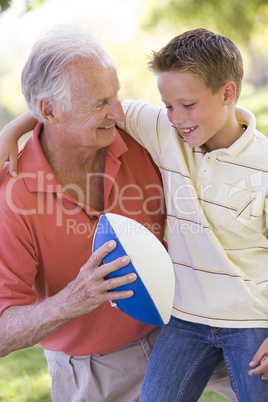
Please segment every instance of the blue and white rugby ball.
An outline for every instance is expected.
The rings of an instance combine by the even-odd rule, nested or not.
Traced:
[[[117,300],[113,302],[118,308],[131,317],[148,324],[159,326],[166,324],[170,318],[172,309],[175,287],[175,280],[172,262],[165,248],[159,240],[147,229],[136,221],[117,214],[108,213],[101,216],[93,238],[93,252],[106,242],[112,240],[116,241],[117,247],[104,258],[104,263],[108,263],[127,254],[131,258],[131,262],[126,266],[110,274],[109,277],[112,278],[125,275],[134,271],[137,275],[137,280],[133,283],[113,289],[119,291],[132,289],[134,293],[133,297]]]

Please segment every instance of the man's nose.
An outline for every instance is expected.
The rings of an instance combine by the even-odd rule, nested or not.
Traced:
[[[115,99],[111,106],[111,111],[107,117],[108,117],[113,120],[123,122],[125,118],[125,114],[122,107],[121,103],[119,99]]]

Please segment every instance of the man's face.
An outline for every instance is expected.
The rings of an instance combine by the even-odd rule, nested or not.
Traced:
[[[72,104],[72,109],[68,112],[61,112],[57,113],[58,123],[56,129],[63,137],[63,141],[76,149],[80,147],[85,152],[93,152],[109,145],[115,140],[115,125],[116,121],[123,121],[125,116],[118,98],[118,92],[120,88],[116,70],[111,60],[107,57],[101,62],[76,62],[69,65],[66,70],[66,77],[70,85]]]

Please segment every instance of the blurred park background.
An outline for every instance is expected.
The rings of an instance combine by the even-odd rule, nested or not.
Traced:
[[[25,103],[20,90],[20,73],[33,43],[40,32],[57,23],[77,21],[88,24],[93,30],[115,62],[118,70],[122,88],[120,97],[135,98],[154,103],[161,104],[155,83],[155,78],[147,68],[147,62],[152,50],[158,50],[170,39],[186,30],[198,27],[204,27],[228,36],[238,45],[244,58],[245,72],[243,89],[239,104],[251,109],[257,116],[258,129],[268,135],[268,0],[111,0],[0,0],[2,7],[0,14],[0,128],[9,121],[26,110]]]
[[[147,62],[152,50],[158,50],[170,39],[188,29],[203,27],[228,36],[239,46],[244,59],[245,74],[242,94],[238,104],[248,108],[254,112],[257,118],[257,128],[268,136],[268,0],[96,0],[0,0],[0,129],[9,121],[27,110],[20,88],[20,73],[32,45],[39,33],[57,23],[78,21],[90,25],[117,66],[122,88],[120,92],[121,97],[140,99],[157,104],[161,104],[155,83],[155,78],[147,69]],[[0,401],[8,402],[41,401],[50,401],[50,381],[43,354],[40,348],[36,347],[13,353],[0,360]],[[207,390],[200,400],[204,402],[218,402],[226,400]]]

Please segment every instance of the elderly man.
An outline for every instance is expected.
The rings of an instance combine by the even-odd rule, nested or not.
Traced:
[[[129,263],[128,256],[109,264],[100,266],[104,256],[115,247],[114,241],[105,245],[91,256],[93,234],[102,212],[112,212],[128,216],[145,225],[163,241],[165,226],[165,213],[160,176],[145,150],[122,131],[115,129],[115,121],[124,119],[124,114],[118,99],[119,83],[115,67],[111,59],[85,31],[77,27],[57,26],[36,42],[22,72],[22,88],[29,110],[40,122],[19,154],[18,176],[13,178],[7,174],[7,167],[1,172],[0,205],[1,222],[0,227],[0,355],[3,356],[13,351],[40,343],[45,350],[52,379],[52,401],[138,401],[142,381],[148,360],[158,332],[155,327],[134,320],[113,307],[108,301],[132,296],[132,291],[113,292],[114,287],[133,282],[136,278],[134,274],[117,279],[104,280],[108,273]]]

